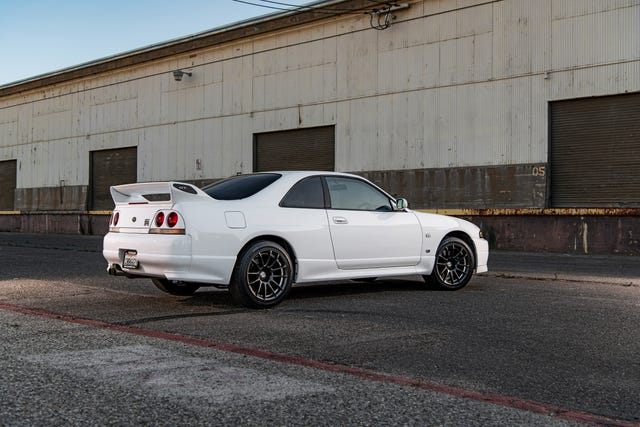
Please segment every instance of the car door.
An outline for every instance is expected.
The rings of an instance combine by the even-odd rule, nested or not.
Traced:
[[[330,201],[327,214],[336,263],[340,269],[359,269],[413,266],[419,262],[422,242],[420,224],[413,213],[404,211],[395,211],[393,201],[384,193],[374,186],[362,179],[337,176],[326,176],[325,181]]]

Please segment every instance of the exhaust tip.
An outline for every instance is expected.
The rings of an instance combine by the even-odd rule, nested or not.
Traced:
[[[124,273],[120,267],[120,266],[116,264],[113,264],[108,267],[107,271],[109,275],[116,276],[120,275]]]

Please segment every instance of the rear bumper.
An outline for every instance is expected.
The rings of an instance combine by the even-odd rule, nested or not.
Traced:
[[[165,235],[143,234],[113,233],[111,232],[105,235],[103,243],[103,255],[108,264],[107,271],[121,275],[136,277],[165,278],[171,280],[216,284],[228,284],[235,261],[235,257],[215,257],[192,254],[192,238],[188,235]],[[123,257],[126,250],[133,250],[137,251],[138,267],[134,269],[123,267]]]
[[[103,243],[103,254],[110,267],[115,266],[127,274],[151,277],[165,277],[167,271],[181,272],[189,271],[191,264],[191,237],[186,235],[175,236],[114,233],[108,233],[105,237]],[[137,269],[122,268],[124,250],[136,250],[139,264]]]

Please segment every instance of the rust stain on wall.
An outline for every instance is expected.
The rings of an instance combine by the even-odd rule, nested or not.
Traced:
[[[640,216],[640,208],[552,208],[530,209],[526,208],[520,209],[496,208],[498,209],[415,209],[419,211],[448,215],[461,216],[555,216],[559,215],[574,216]]]
[[[583,254],[611,254],[640,255],[640,221],[638,215],[617,216],[609,215],[580,216],[576,215],[544,215],[524,216],[496,215],[484,216],[461,216],[481,227],[492,249],[537,252],[549,252]]]

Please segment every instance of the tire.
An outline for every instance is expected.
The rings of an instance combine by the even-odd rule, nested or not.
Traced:
[[[199,285],[192,283],[179,281],[175,281],[166,279],[153,278],[152,281],[157,288],[164,292],[168,293],[172,295],[181,296],[189,296],[194,294],[200,287]]]
[[[473,251],[465,241],[455,237],[447,237],[441,243],[436,253],[434,267],[431,274],[422,277],[428,285],[435,287],[439,289],[452,291],[461,289],[466,286],[472,277],[475,266],[475,259]]]
[[[269,308],[277,305],[286,297],[290,290],[292,284],[293,272],[291,257],[283,247],[274,242],[268,241],[260,241],[253,244],[241,253],[233,273],[229,288],[232,298],[236,304],[252,308]]]

